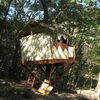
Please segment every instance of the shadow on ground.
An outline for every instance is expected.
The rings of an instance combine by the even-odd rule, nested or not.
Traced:
[[[24,85],[15,83],[16,82],[10,82],[2,80],[0,80],[0,100],[90,100],[85,97],[81,95],[76,94],[74,93],[75,94],[69,93],[56,93],[58,92],[53,93],[48,96],[45,96],[37,94],[30,89],[25,87]]]

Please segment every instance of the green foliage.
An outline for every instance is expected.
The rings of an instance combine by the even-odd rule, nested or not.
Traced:
[[[50,25],[54,26],[72,35],[73,36],[69,38],[69,44],[75,44],[76,46],[76,62],[73,67],[70,71],[66,76],[66,80],[68,80],[63,84],[71,84],[77,86],[77,83],[84,83],[80,81],[81,79],[86,77],[87,73],[91,78],[92,74],[95,75],[100,71],[98,66],[100,66],[100,40],[99,42],[100,37],[99,32],[100,34],[100,12],[99,3],[92,0],[78,0],[78,2],[75,1],[77,0],[51,0],[53,1],[48,0],[48,8],[49,18],[48,20]],[[10,7],[8,10],[7,16],[6,20],[3,20],[6,15],[5,16],[5,12],[7,9],[9,4],[9,0],[1,0],[0,5],[0,53],[0,76],[10,77],[11,76],[16,79],[20,79],[23,73],[22,69],[20,67],[20,63],[19,65],[20,59],[20,53],[19,48],[17,48],[16,42],[16,37],[20,29],[21,30],[27,23],[27,21],[31,19],[40,21],[43,20],[43,8],[39,0],[35,0],[35,2],[32,2],[32,0],[16,0],[11,2]],[[39,30],[37,26],[36,28],[32,30],[35,32],[41,32],[45,29],[41,28]],[[31,29],[24,29],[28,31]],[[45,30],[46,33],[49,30]]]

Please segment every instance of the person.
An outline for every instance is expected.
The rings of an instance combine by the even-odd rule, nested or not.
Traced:
[[[58,42],[61,42],[65,44],[67,43],[67,39],[65,35],[59,35],[57,39],[58,39]]]

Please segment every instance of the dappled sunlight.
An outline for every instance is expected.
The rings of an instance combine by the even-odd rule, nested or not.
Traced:
[[[100,0],[0,0],[0,100],[100,100]]]
[[[22,83],[19,83],[19,84],[15,82],[11,82],[7,80],[5,81],[6,80],[1,80],[0,78],[0,100],[89,100],[89,99],[81,95],[79,95],[75,93],[70,93],[62,92],[64,93],[55,92],[49,95],[48,96],[39,94],[33,87],[32,89],[26,86],[25,87],[26,82],[22,81]]]
[[[53,46],[53,59],[68,59],[68,56],[66,50],[67,52],[67,47],[65,50],[64,48],[64,52],[61,47],[62,46],[58,46],[58,48],[57,48]],[[66,55],[67,55],[67,56],[66,57]]]
[[[26,60],[27,61],[34,61],[41,60],[50,59],[50,37],[42,34],[41,32],[41,34],[37,34],[33,36],[29,36],[25,37],[20,40],[21,42],[22,57],[22,59]]]
[[[99,100],[100,99],[99,96],[96,91],[92,89],[93,90],[89,89],[91,90],[77,90],[77,94],[85,96],[89,98],[90,99],[95,100],[93,99]]]
[[[53,42],[56,41],[52,39],[54,38],[48,34],[43,33],[39,33],[37,34],[31,35],[24,37],[20,39],[21,45],[21,51],[22,61],[35,61],[44,60],[59,59],[65,59],[65,60],[70,58],[74,58],[75,56],[74,51],[75,53],[75,47],[73,46],[66,46],[68,45],[60,42]]]

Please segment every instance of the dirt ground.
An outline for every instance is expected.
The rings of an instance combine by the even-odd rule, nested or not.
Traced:
[[[49,96],[39,95],[41,94],[37,93],[35,89],[31,89],[25,86],[25,84],[17,84],[19,83],[5,81],[0,79],[0,100],[98,100],[94,98],[96,98],[95,93],[93,90],[76,90],[76,93],[71,93],[61,92],[63,93],[55,92],[51,93]]]

